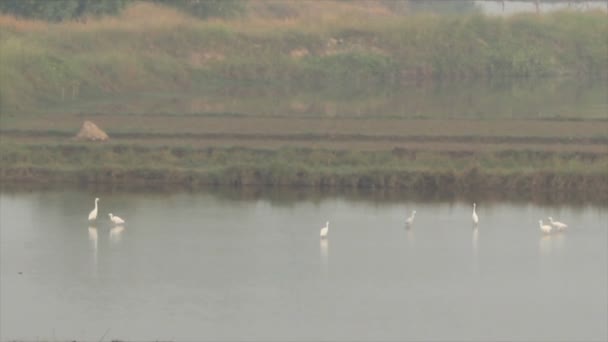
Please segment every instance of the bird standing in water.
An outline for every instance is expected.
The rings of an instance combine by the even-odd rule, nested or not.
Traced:
[[[416,210],[413,210],[411,214],[411,216],[406,219],[406,226],[409,227],[413,224],[416,212]]]
[[[96,220],[98,212],[98,204],[99,198],[95,198],[95,207],[90,213],[88,217],[88,220],[91,221]]]
[[[540,230],[545,234],[550,234],[552,231],[552,226],[550,225],[544,225],[542,220],[539,220],[539,222]]]
[[[559,231],[562,231],[564,230],[569,226],[566,224],[558,221],[554,221],[552,217],[548,217],[549,220],[551,225]]]
[[[123,219],[117,216],[115,216],[111,213],[107,214],[109,215],[110,219],[115,225],[123,224],[126,222]]]
[[[476,209],[476,203],[473,203],[473,209],[472,218],[474,225],[477,225],[479,221],[478,214],[477,216]]]
[[[327,221],[325,226],[321,228],[320,233],[320,237],[322,238],[326,238],[328,233],[329,223],[329,221]]]

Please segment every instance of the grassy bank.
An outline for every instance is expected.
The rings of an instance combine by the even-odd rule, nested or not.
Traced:
[[[3,144],[1,150],[0,176],[3,182],[62,182],[86,184],[180,184],[192,187],[212,185],[226,185],[239,186],[252,185],[391,189],[451,194],[472,192],[492,192],[515,193],[523,196],[540,193],[547,193],[560,198],[575,196],[596,200],[606,200],[608,192],[608,155],[572,153],[545,153],[529,151],[504,151],[489,153],[426,152],[397,149],[389,151],[364,152],[295,148],[272,150],[237,148],[209,148],[199,149],[180,147],[150,147],[126,145],[96,145],[80,144],[44,146]]]
[[[130,185],[237,186],[261,185],[351,189],[392,189],[447,194],[460,194],[482,191],[517,195],[546,194],[553,198],[576,196],[605,201],[608,191],[607,125],[603,87],[575,87],[557,91],[561,81],[511,88],[510,80],[568,75],[585,85],[589,78],[607,78],[608,24],[605,12],[559,13],[506,17],[413,15],[405,16],[383,11],[370,2],[328,1],[290,2],[262,1],[249,17],[201,21],[171,9],[141,2],[131,7],[118,17],[56,24],[0,16],[0,181],[4,184],[15,182]],[[110,142],[98,145],[71,141],[83,120],[91,119],[110,135]],[[442,88],[437,80],[472,80],[451,82],[457,90]],[[307,89],[330,97],[317,100],[306,97]],[[370,90],[383,87],[380,96]],[[482,90],[497,87],[496,94]],[[505,99],[493,95],[509,93]],[[371,93],[372,99],[357,95]]]
[[[569,13],[553,13],[540,16],[523,15],[507,18],[476,16],[392,15],[388,13],[373,14],[354,10],[349,5],[322,1],[316,12],[296,7],[291,9],[295,14],[287,19],[249,17],[221,20],[201,21],[167,8],[146,4],[134,5],[118,18],[51,24],[0,16],[0,109],[5,113],[19,113],[71,99],[129,92],[175,90],[203,90],[219,83],[224,84],[249,82],[279,87],[330,88],[338,86],[358,88],[432,79],[458,79],[516,77],[538,77],[562,75],[608,76],[605,57],[608,53],[608,22],[603,12]]]

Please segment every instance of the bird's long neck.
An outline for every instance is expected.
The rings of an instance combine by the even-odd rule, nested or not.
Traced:
[[[98,208],[98,200],[95,200],[95,210],[99,209]]]

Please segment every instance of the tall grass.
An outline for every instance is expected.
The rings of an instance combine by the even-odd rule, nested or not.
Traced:
[[[225,185],[240,186],[251,185],[354,189],[403,189],[438,194],[459,194],[486,192],[523,196],[548,194],[554,198],[561,198],[565,195],[603,201],[608,199],[608,176],[605,171],[608,167],[608,157],[604,155],[590,155],[517,151],[503,151],[499,153],[466,154],[434,153],[395,150],[383,152],[334,151],[287,148],[275,151],[234,148],[217,148],[195,149],[184,147],[163,147],[155,148],[125,145],[106,145],[98,146],[83,144],[70,145],[32,146],[2,144],[0,148],[0,185],[23,181],[38,183],[63,182],[84,184],[135,185],[156,185],[179,184],[190,187],[210,185]]]
[[[84,22],[45,23],[0,15],[0,102],[2,111],[22,111],[50,103],[59,103],[69,98],[103,93],[108,94],[131,91],[166,90],[189,90],[211,81],[263,82],[281,87],[289,86],[350,85],[396,84],[414,79],[534,77],[561,75],[608,76],[605,57],[608,53],[608,21],[604,12],[554,13],[541,16],[521,15],[508,18],[485,17],[480,15],[458,17],[425,15],[398,16],[383,12],[380,6],[363,11],[348,2],[310,2],[289,2],[291,8],[276,2],[257,4],[259,13],[266,11],[292,11],[284,18],[253,16],[245,18],[201,21],[171,9],[143,3],[131,7],[118,17],[106,17]]]

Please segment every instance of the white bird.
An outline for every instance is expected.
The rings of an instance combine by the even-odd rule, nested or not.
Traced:
[[[552,217],[548,217],[549,220],[552,226],[556,228],[560,231],[564,230],[569,226],[566,224],[558,221],[554,221]]]
[[[552,230],[552,226],[550,225],[544,225],[542,220],[539,220],[539,222],[540,230],[545,234],[550,234]]]
[[[117,216],[115,216],[111,213],[109,213],[110,220],[116,225],[124,224],[125,222],[124,220]]]
[[[416,212],[416,210],[413,210],[411,214],[411,216],[406,219],[406,224],[407,226],[411,226],[413,224]]]
[[[329,221],[327,221],[325,226],[321,228],[320,233],[320,237],[322,238],[326,238],[328,233],[329,223]]]
[[[91,221],[96,220],[98,212],[98,202],[99,198],[95,198],[95,207],[90,213],[88,217],[88,220]]]
[[[478,214],[477,216],[476,209],[476,203],[473,203],[473,208],[472,219],[474,224],[477,225],[479,221]]]

